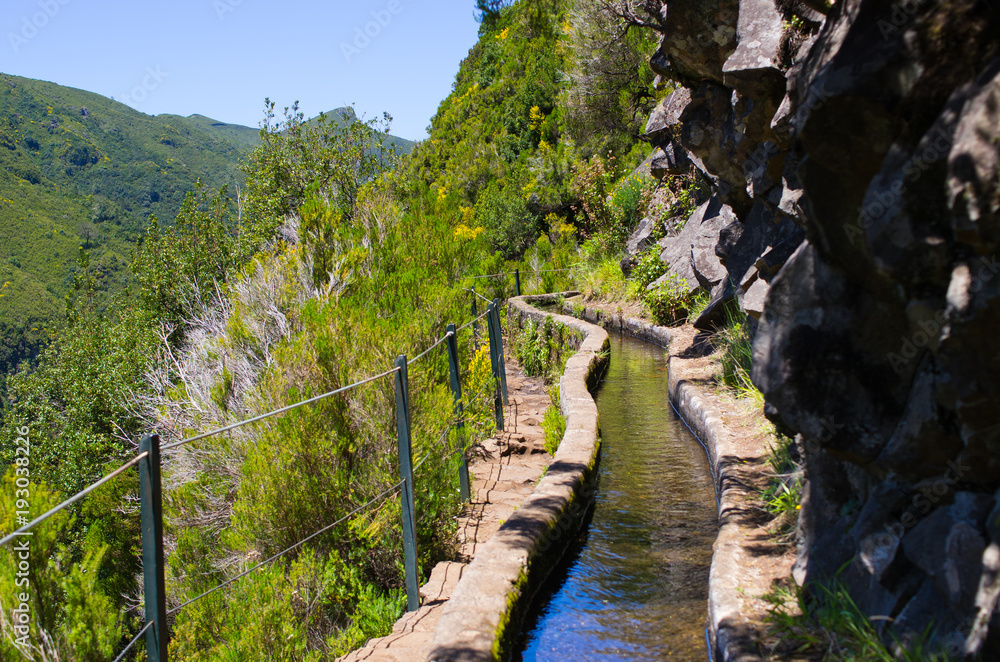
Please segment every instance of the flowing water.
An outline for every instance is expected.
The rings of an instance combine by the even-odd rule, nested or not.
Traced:
[[[661,347],[612,333],[610,366],[595,396],[599,410],[602,444],[598,483],[593,516],[568,559],[547,582],[525,624],[519,657],[521,661],[704,660],[708,657],[705,639],[708,576],[713,543],[717,533],[717,511],[713,480],[703,448],[669,406],[667,360]]]

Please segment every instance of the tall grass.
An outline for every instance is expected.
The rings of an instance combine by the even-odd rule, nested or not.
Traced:
[[[720,350],[719,359],[723,384],[735,391],[738,397],[750,399],[763,406],[763,396],[753,383],[750,377],[753,356],[751,335],[745,324],[745,317],[736,305],[731,305],[726,308],[726,324],[712,338],[713,345]]]
[[[769,603],[768,627],[771,635],[780,639],[780,653],[793,654],[796,659],[820,659],[832,661],[897,662],[944,662],[951,658],[941,645],[931,646],[930,641],[932,634],[931,628],[903,643],[891,633],[892,646],[887,646],[882,640],[872,618],[863,613],[841,581],[835,580],[828,585],[812,583],[807,591],[791,582],[777,586],[761,598]]]

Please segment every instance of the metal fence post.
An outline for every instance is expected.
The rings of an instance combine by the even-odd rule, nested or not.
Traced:
[[[416,611],[419,607],[419,592],[417,572],[417,560],[412,460],[408,390],[407,360],[405,355],[400,355],[394,363],[397,369],[395,378],[397,430],[400,475],[402,482],[401,497],[403,528],[405,578],[407,594],[407,611]]]
[[[500,304],[499,299],[494,299],[493,306],[493,313],[495,317],[495,325],[498,343],[498,358],[500,382],[503,402],[504,407],[508,405],[508,395],[502,334],[502,330],[500,318]]]
[[[520,283],[519,268],[515,268],[515,288],[516,296],[521,296],[521,288]]]
[[[145,612],[146,621],[155,623],[146,633],[147,659],[151,662],[167,662],[168,636],[165,594],[161,485],[160,468],[160,439],[158,435],[149,435],[140,442],[139,453],[148,452],[147,456],[137,465],[140,473],[140,503]]]
[[[474,344],[475,348],[478,350],[481,334],[478,320],[477,297],[475,286],[471,287],[472,297],[472,308]]]
[[[498,430],[504,429],[503,412],[503,407],[501,398],[500,373],[500,367],[497,349],[501,343],[498,339],[500,334],[496,323],[496,317],[494,313],[494,302],[488,304],[486,319],[488,328],[491,365],[493,378],[496,382],[494,397],[495,419]]]
[[[464,424],[463,417],[462,390],[460,380],[457,338],[457,332],[454,324],[449,324],[447,328],[449,335],[446,343],[449,357],[450,379],[454,400],[454,410],[457,420],[458,437],[461,451],[460,455],[459,472],[460,490],[463,501],[469,501],[470,493],[468,469],[465,453]]]

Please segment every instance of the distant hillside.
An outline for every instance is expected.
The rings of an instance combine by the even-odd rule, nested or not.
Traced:
[[[340,126],[343,126],[358,119],[354,109],[350,107],[341,107],[325,113],[326,117],[333,123]],[[394,145],[398,154],[405,155],[411,153],[418,142],[409,140],[389,134],[382,146],[387,147]],[[317,121],[319,117],[314,117],[306,123],[313,123]]]
[[[183,125],[192,125],[216,137],[227,141],[248,152],[260,144],[260,129],[241,125],[224,123],[202,115],[196,114],[186,117],[162,114],[155,118]],[[332,122],[343,127],[346,123],[359,119],[352,107],[341,107],[325,113]],[[389,134],[385,146],[395,145],[398,153],[402,155],[409,154],[417,143],[413,141]],[[314,123],[319,117],[310,119],[307,123]]]
[[[200,180],[212,188],[235,181],[238,161],[248,148],[220,131],[202,127],[197,119],[149,116],[99,95],[40,81],[0,74],[0,287],[7,284],[0,293],[0,371],[6,371],[18,361],[35,354],[48,335],[46,329],[61,321],[62,299],[70,289],[80,247],[91,251],[91,267],[100,287],[114,291],[124,285],[132,248],[148,225],[151,213],[168,222],[176,215],[185,194]]]
[[[155,116],[159,119],[166,120],[183,124],[187,123],[205,131],[211,135],[228,141],[244,151],[249,151],[260,144],[259,129],[241,125],[224,123],[202,115],[196,114],[185,117],[164,114]]]
[[[173,222],[185,195],[199,180],[212,189],[239,181],[238,160],[261,142],[258,129],[219,122],[205,116],[147,115],[100,95],[45,82],[0,73],[0,377],[23,359],[33,357],[62,319],[63,299],[71,289],[80,247],[89,250],[91,269],[99,288],[113,292],[125,286],[132,249],[148,227],[150,215],[156,215],[165,225]],[[390,136],[400,152],[409,153],[414,142]],[[339,119],[346,112],[353,117],[351,108],[329,113]]]

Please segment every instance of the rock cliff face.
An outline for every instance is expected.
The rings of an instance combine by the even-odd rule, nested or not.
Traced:
[[[720,304],[734,297],[759,322],[754,349],[754,379],[781,422],[797,434],[808,477],[800,524],[801,544],[796,576],[806,583],[839,575],[867,614],[890,617],[897,637],[933,628],[939,642],[995,660],[1000,653],[1000,618],[993,617],[1000,589],[1000,260],[1000,3],[995,0],[837,0],[828,9],[821,0],[674,0],[665,7],[663,40],[651,63],[660,74],[682,83],[651,116],[646,133],[657,148],[653,165],[665,173],[694,164],[713,184],[714,197],[697,211],[679,236],[664,241],[662,257],[691,284],[711,288],[713,303],[697,324],[706,327],[718,320]]]

